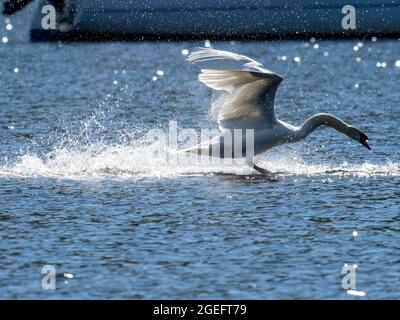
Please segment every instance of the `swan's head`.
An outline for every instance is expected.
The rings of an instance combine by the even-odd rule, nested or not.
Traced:
[[[351,139],[355,140],[360,143],[368,149],[371,150],[371,148],[368,143],[368,138],[366,134],[361,130],[355,127],[351,126],[350,126],[347,131],[346,133]]]

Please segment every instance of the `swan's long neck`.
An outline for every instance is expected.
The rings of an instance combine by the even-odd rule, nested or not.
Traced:
[[[331,127],[345,134],[346,134],[349,127],[350,126],[340,119],[334,116],[329,114],[321,113],[322,114],[317,114],[311,117],[304,122],[299,128],[297,132],[297,140],[303,139],[306,137],[321,125],[326,125]]]

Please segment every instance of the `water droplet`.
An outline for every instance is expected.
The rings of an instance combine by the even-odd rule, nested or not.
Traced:
[[[210,48],[211,46],[211,42],[209,40],[205,40],[204,45],[206,48]]]
[[[361,60],[361,57],[357,57],[356,60],[357,62],[361,62],[362,58]]]
[[[319,44],[315,43],[317,44],[314,44],[313,48],[314,46],[314,49],[318,49],[319,48]]]
[[[382,69],[383,68],[387,67],[387,63],[386,62],[382,62],[381,65]]]
[[[71,279],[73,278],[73,274],[71,273],[65,273],[62,275],[66,278]]]
[[[8,18],[5,18],[4,21],[5,24],[8,24],[12,21]]]
[[[365,45],[361,42],[358,42],[357,45],[360,49],[361,48]]]
[[[370,39],[374,42],[378,41],[377,40],[377,37],[374,36]]]
[[[6,25],[6,29],[9,31],[13,29],[12,23],[11,25],[10,23]]]
[[[188,56],[189,52],[187,49],[182,49],[181,51],[182,55],[186,56],[187,54]]]
[[[326,51],[323,53],[325,57],[328,57],[329,56],[329,52]]]
[[[354,52],[355,51],[358,51],[359,49],[359,47],[357,45],[353,47]]]
[[[280,58],[284,61],[288,60],[287,59],[287,56],[284,55]]]
[[[158,78],[155,76],[153,76],[152,79],[152,81],[157,81]]]
[[[117,79],[116,81],[115,79],[113,82],[114,85],[117,85],[118,83]]]
[[[358,232],[355,230],[353,230],[352,235],[353,237],[357,237],[358,236]]]
[[[157,70],[156,73],[157,75],[162,76],[164,75],[164,71],[162,70]]]
[[[315,37],[313,37],[310,39],[310,43],[311,41],[312,43],[315,42],[316,38],[315,40]]]
[[[381,63],[379,62],[377,62],[376,65],[376,67],[380,68],[381,67]]]
[[[395,63],[395,65],[396,67],[400,68],[400,60],[397,60]]]
[[[295,57],[294,60],[296,63],[300,63],[301,60],[300,57]]]
[[[5,35],[3,38],[2,36],[2,42],[4,43],[8,43],[8,39]]]
[[[355,88],[359,88],[359,84],[357,82],[354,86]],[[354,233],[354,232],[353,231],[353,233]]]
[[[19,71],[19,69],[17,67],[13,69],[14,73],[18,73]]]

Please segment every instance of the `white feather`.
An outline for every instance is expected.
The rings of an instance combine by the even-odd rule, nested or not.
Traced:
[[[237,120],[252,117],[262,117],[266,120],[273,121],[275,116],[273,103],[276,90],[279,84],[283,80],[281,76],[265,68],[258,62],[248,57],[230,52],[208,48],[199,48],[188,56],[187,60],[196,64],[200,63],[209,64],[214,61],[213,68],[209,68],[201,69],[199,76],[199,81],[216,91],[226,91],[222,94],[218,94],[213,100],[211,110],[211,115],[217,115],[217,120],[223,128],[225,120]]]

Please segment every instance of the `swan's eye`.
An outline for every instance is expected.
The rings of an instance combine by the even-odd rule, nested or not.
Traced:
[[[368,137],[363,133],[358,134],[360,135],[360,142],[367,140],[368,140]]]
[[[367,149],[371,150],[371,149],[368,143],[368,137],[363,133],[358,134],[360,135],[360,140],[359,140],[361,144],[365,146]]]

